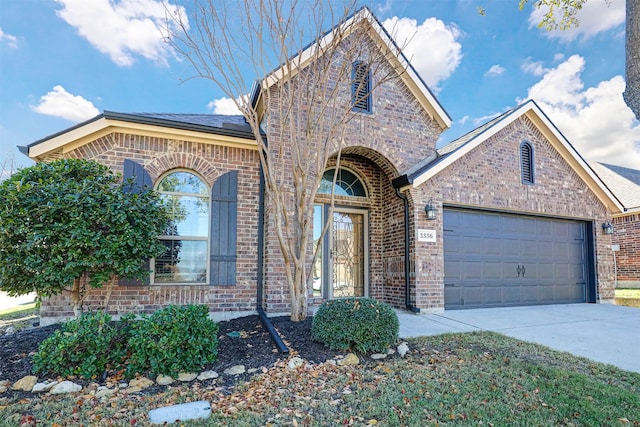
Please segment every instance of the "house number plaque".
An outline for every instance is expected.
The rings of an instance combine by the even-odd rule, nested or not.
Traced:
[[[418,241],[421,242],[436,242],[436,230],[419,229],[418,232]]]

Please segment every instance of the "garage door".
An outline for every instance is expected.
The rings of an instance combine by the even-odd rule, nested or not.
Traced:
[[[445,294],[445,308],[449,309],[567,303],[586,302],[587,278],[586,223],[578,221],[451,209],[444,209]]]

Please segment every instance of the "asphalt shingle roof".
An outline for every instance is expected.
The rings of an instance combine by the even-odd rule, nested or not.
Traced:
[[[592,168],[601,179],[627,209],[635,209],[640,208],[640,170],[633,169],[604,163],[595,162],[590,164]]]

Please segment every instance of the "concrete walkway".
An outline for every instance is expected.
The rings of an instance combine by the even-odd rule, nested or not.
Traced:
[[[398,312],[400,323],[400,337],[404,338],[455,332],[494,331],[515,338],[544,345],[557,350],[564,351],[600,362],[611,364],[626,370],[640,372],[640,308],[636,308],[604,304],[568,304],[524,307],[459,310],[451,310],[438,314],[415,315],[408,312]]]

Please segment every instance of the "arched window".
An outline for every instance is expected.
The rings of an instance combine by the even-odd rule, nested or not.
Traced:
[[[367,196],[365,188],[360,179],[355,174],[348,170],[339,168],[333,189],[335,195],[346,196],[352,196],[365,197]],[[321,183],[317,193],[321,194],[331,194],[331,192],[335,170],[335,167],[326,171],[323,175]]]
[[[521,177],[522,183],[530,185],[534,184],[535,179],[534,168],[534,155],[533,146],[529,142],[525,141],[520,144],[520,153],[521,173]]]
[[[165,244],[165,252],[155,259],[154,278],[154,283],[207,283],[208,250],[210,197],[208,188],[205,182],[193,173],[186,171],[176,171],[168,174],[161,179],[156,188],[163,200],[169,207],[171,214],[171,219],[164,234],[159,238]]]

